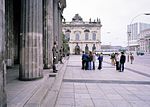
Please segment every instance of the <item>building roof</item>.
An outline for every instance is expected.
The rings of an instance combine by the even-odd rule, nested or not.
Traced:
[[[97,20],[94,20],[92,23],[91,18],[89,22],[87,22],[83,21],[82,17],[78,14],[74,14],[76,15],[73,17],[71,22],[66,22],[64,21],[63,23],[63,27],[86,27],[84,26],[89,27],[102,27],[100,19],[97,18]]]

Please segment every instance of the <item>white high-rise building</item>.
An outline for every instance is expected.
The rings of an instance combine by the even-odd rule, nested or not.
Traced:
[[[139,36],[139,40],[138,40],[140,47],[139,48],[139,52],[142,52],[146,54],[150,54],[150,29],[145,29],[147,30],[143,30],[138,36]]]
[[[139,50],[140,44],[138,43],[139,37],[139,35],[142,31],[150,28],[150,24],[144,23],[133,23],[135,24],[131,24],[127,26],[128,39],[128,43],[129,51],[134,52],[140,51]]]

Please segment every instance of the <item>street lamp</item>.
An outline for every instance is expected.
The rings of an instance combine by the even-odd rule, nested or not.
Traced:
[[[131,22],[130,22],[127,34],[128,34],[128,39],[127,37],[128,41],[128,53],[130,50],[130,46],[131,34],[132,33],[131,30],[131,25],[132,23],[135,19],[136,18],[142,15],[150,15],[150,13],[142,13],[140,14],[139,14],[132,18]],[[128,59],[128,61],[129,61],[129,60]]]
[[[130,25],[131,25],[135,18],[136,18],[142,15],[150,15],[150,13],[143,13],[139,14],[132,18],[131,23],[130,21]]]

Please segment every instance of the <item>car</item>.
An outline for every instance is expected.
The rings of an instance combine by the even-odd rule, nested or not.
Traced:
[[[144,52],[137,52],[137,55],[144,55]]]

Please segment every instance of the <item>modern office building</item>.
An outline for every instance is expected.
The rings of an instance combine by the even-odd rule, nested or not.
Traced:
[[[66,38],[69,40],[70,54],[80,54],[82,50],[83,51],[86,51],[84,52],[99,50],[101,47],[101,27],[102,27],[100,19],[97,18],[97,19],[93,21],[89,20],[89,22],[87,22],[83,21],[83,20],[79,14],[75,14],[75,16],[73,17],[71,22],[63,22],[63,32]]]
[[[150,54],[150,29],[145,29],[147,30],[143,30],[138,36],[139,36],[139,41],[138,39],[139,45],[139,52],[142,52],[146,54]]]
[[[127,26],[127,32],[128,46],[129,51],[136,52],[138,51],[140,46],[138,42],[139,38],[139,34],[144,30],[150,28],[150,24],[144,23],[134,23]]]

